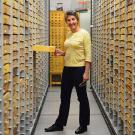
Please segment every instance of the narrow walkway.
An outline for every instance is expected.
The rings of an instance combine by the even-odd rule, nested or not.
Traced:
[[[64,130],[59,132],[48,132],[50,133],[44,132],[44,128],[47,127],[51,126],[54,122],[58,114],[60,102],[60,97],[59,99],[60,93],[60,88],[58,87],[50,87],[50,88],[47,94],[47,97],[43,106],[43,107],[34,135],[75,135],[74,130],[78,127],[79,119],[78,112],[79,114],[79,104],[77,100],[77,96],[75,91],[74,89],[72,95],[71,99],[70,114],[68,120],[67,126],[63,128],[65,129]],[[91,115],[90,120],[91,118],[91,123],[88,127],[88,132],[83,133],[82,135],[110,135],[110,133],[108,129],[101,113],[93,96],[91,91],[88,91],[89,102],[90,102]]]

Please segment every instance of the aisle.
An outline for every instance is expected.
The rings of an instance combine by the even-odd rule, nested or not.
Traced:
[[[48,133],[44,132],[44,128],[49,126],[53,123],[57,116],[59,107],[60,100],[59,99],[60,92],[59,87],[50,87],[49,91],[48,91],[45,103],[44,103],[42,111],[36,128],[35,133],[34,135],[75,135],[74,131],[78,126],[78,114],[79,106],[75,90],[74,89],[72,94],[71,101],[70,114],[69,116],[67,125],[62,132],[52,132]],[[88,128],[88,132],[86,132],[83,134],[81,135],[110,135],[109,131],[103,118],[95,100],[92,94],[93,93],[89,91],[88,93],[89,97],[91,112],[91,123],[89,127]]]

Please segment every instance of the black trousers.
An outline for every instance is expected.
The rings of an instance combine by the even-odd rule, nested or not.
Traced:
[[[59,112],[59,114],[56,120],[55,124],[59,126],[63,126],[67,124],[67,121],[69,113],[70,105],[70,100],[73,87],[75,86],[75,87],[77,94],[78,100],[80,104],[79,107],[79,122],[80,126],[85,126],[89,125],[90,121],[90,110],[89,103],[86,90],[86,86],[80,87],[79,88],[79,84],[83,81],[83,75],[85,68],[86,67],[64,67],[62,75],[61,90],[61,102]]]

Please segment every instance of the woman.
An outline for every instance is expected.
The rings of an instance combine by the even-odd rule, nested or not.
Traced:
[[[56,49],[55,54],[57,56],[64,56],[64,67],[62,75],[61,88],[61,106],[60,104],[59,114],[54,124],[50,127],[45,129],[46,132],[58,131],[62,131],[64,126],[66,126],[69,112],[70,104],[70,100],[72,89],[75,86],[78,98],[79,103],[80,102],[79,123],[80,125],[75,132],[76,134],[80,134],[86,131],[87,131],[87,126],[89,125],[90,121],[90,112],[89,103],[86,90],[86,82],[89,78],[89,73],[91,58],[91,51],[90,53],[91,47],[90,38],[89,33],[85,30],[80,28],[79,25],[79,18],[77,13],[73,11],[68,11],[65,16],[65,20],[71,31],[69,32],[68,33],[65,41],[64,44],[65,51],[59,50],[61,49]]]

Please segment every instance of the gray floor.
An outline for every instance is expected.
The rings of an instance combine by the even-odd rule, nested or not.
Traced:
[[[60,101],[59,97],[60,95],[60,88],[58,87],[50,87],[48,94],[47,92],[47,97],[42,110],[34,135],[75,135],[74,130],[79,126],[78,123],[79,123],[78,121],[79,103],[78,104],[76,93],[74,89],[72,95],[71,99],[70,116],[69,114],[68,122],[66,127],[64,127],[64,131],[58,132],[52,132],[48,133],[44,132],[44,128],[47,127],[51,126],[54,122],[58,114],[59,107]],[[88,126],[88,132],[86,132],[82,135],[110,135],[110,133],[103,118],[95,100],[93,96],[91,91],[88,91],[88,95],[90,104],[91,114],[90,118],[91,118],[90,126]]]

